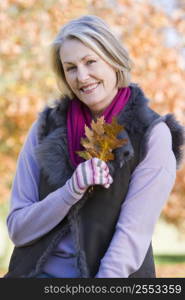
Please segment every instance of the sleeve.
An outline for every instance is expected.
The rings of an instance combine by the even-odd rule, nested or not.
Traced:
[[[151,131],[148,143],[147,154],[143,161],[138,165],[132,174],[128,192],[125,200],[122,205],[120,214],[118,220],[113,238],[100,264],[99,270],[95,277],[98,278],[127,278],[131,274],[139,269],[144,259],[151,241],[155,226],[164,205],[174,185],[176,177],[176,160],[172,148],[172,139],[170,131],[168,127],[164,122],[159,122]]]
[[[53,228],[65,217],[76,200],[70,193],[66,186],[66,185],[49,194],[46,198],[41,201],[39,201],[38,189],[39,175],[40,170],[34,155],[34,147],[38,144],[37,133],[37,121],[35,121],[30,129],[27,137],[18,157],[17,166],[12,186],[10,201],[10,211],[7,220],[8,233],[15,246],[21,246],[28,245],[48,232]]]

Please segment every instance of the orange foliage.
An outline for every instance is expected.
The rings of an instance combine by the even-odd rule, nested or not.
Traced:
[[[127,48],[134,63],[132,80],[140,85],[151,100],[151,106],[162,115],[172,111],[181,122],[185,124],[184,114],[185,110],[184,92],[185,72],[184,58],[181,53],[183,46],[185,27],[184,13],[185,9],[183,5],[170,16],[165,15],[163,11],[146,1],[122,0],[113,1],[101,0],[52,0],[3,0],[0,4],[0,20],[1,24],[0,29],[1,42],[0,49],[1,58],[0,71],[3,75],[0,85],[2,96],[0,100],[0,158],[5,164],[0,166],[2,188],[0,190],[0,200],[6,202],[15,169],[15,162],[28,129],[45,103],[58,95],[55,79],[50,68],[48,52],[49,46],[59,29],[66,21],[84,14],[95,14],[101,17],[111,25],[115,33]],[[163,214],[169,221],[184,227],[185,207],[184,201],[185,195],[185,167],[183,166],[178,172],[175,186],[168,202],[164,209]],[[172,48],[166,45],[166,28],[174,28],[180,37],[177,43]]]

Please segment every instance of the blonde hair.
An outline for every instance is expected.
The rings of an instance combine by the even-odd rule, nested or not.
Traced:
[[[90,48],[110,65],[114,68],[117,76],[117,88],[129,86],[130,80],[130,74],[132,63],[126,50],[115,36],[111,31],[107,24],[100,18],[96,16],[92,15],[87,15],[73,20],[64,25],[61,29],[52,43],[50,51],[51,57],[51,65],[54,72],[57,80],[58,86],[62,94],[66,94],[72,98],[73,94],[68,85],[66,81],[64,72],[62,64],[60,57],[60,50],[61,46],[66,39],[77,39],[81,41],[85,45]]]

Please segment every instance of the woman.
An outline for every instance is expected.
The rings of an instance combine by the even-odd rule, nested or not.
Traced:
[[[142,91],[136,84],[130,83],[131,62],[126,51],[110,30],[103,20],[95,16],[84,16],[68,23],[63,27],[52,44],[52,61],[59,85],[65,95],[55,103],[55,107],[46,107],[31,128],[20,155],[12,189],[10,212],[7,221],[10,237],[15,245],[8,272],[5,277],[56,277],[61,278],[100,277],[156,277],[151,242],[155,224],[175,182],[176,168],[180,163],[182,156],[181,147],[184,143],[183,128],[175,119],[172,114],[161,116],[148,107],[148,101]],[[84,135],[84,127],[100,116],[104,116],[106,122],[111,123],[113,115],[124,128],[118,138],[127,138],[127,143],[113,151],[116,159],[106,162],[96,157],[85,161],[75,152],[83,149],[79,141]],[[93,186],[93,191],[88,188]]]

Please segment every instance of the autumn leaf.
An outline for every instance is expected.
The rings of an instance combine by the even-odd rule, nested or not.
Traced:
[[[83,151],[78,151],[76,152],[78,155],[86,160],[96,157],[100,159],[105,161],[114,160],[114,155],[113,150],[120,147],[126,143],[127,143],[127,139],[121,139],[117,138],[118,134],[122,131],[124,130],[124,126],[121,125],[117,123],[116,117],[113,117],[112,122],[113,123],[106,123],[104,119],[104,115],[96,120],[96,122],[93,120],[91,123],[91,129],[86,126],[85,127],[85,133],[86,137],[85,138],[81,138],[81,142],[82,146],[86,149]]]

